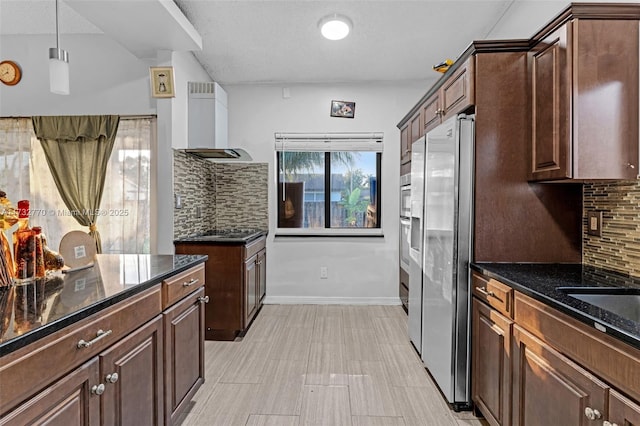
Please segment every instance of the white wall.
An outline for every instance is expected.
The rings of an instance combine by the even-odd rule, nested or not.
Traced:
[[[0,85],[0,116],[71,115],[117,114],[122,115],[157,115],[157,126],[158,146],[156,162],[158,168],[155,189],[157,203],[155,211],[158,228],[156,246],[152,251],[158,253],[173,253],[173,216],[172,147],[184,147],[186,143],[187,127],[187,81],[212,81],[191,52],[178,52],[160,51],[154,60],[140,60],[110,38],[97,34],[65,35],[61,41],[61,47],[68,51],[70,56],[70,96],[52,94],[49,90],[48,59],[48,49],[55,46],[55,37],[42,35],[30,36],[2,36],[0,43],[0,58],[15,60],[20,66],[23,73],[21,82],[15,86]],[[149,66],[173,66],[176,98],[158,99],[150,96]]]
[[[269,188],[269,210],[270,232],[267,242],[267,303],[398,303],[399,185],[399,131],[395,126],[427,90],[433,82],[424,81],[399,84],[374,83],[366,84],[325,84],[289,85],[291,98],[283,100],[283,85],[229,85],[224,87],[229,96],[229,145],[246,149],[256,162],[269,162],[270,177]],[[384,148],[382,170],[382,222],[384,238],[279,238],[274,236],[276,218],[274,132],[384,132]],[[331,118],[329,114],[331,100],[355,101],[355,119]],[[328,279],[319,279],[320,266],[328,266]]]
[[[68,115],[119,114],[123,115],[140,114],[155,114],[156,106],[155,99],[150,97],[149,73],[148,64],[139,60],[111,39],[102,35],[87,35],[65,36],[61,42],[61,47],[68,51],[70,56],[70,96],[52,94],[49,90],[48,48],[55,47],[55,37],[38,35],[36,36],[2,36],[0,43],[0,58],[15,60],[20,66],[23,74],[21,82],[14,86],[0,85],[0,116]]]

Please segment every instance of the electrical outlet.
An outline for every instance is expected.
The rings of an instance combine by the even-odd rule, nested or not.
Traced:
[[[202,213],[201,208],[200,206],[196,206],[195,213],[195,218],[200,218],[202,217]]]
[[[323,279],[327,279],[328,277],[328,269],[326,266],[322,266],[321,268],[320,266],[320,278]]]
[[[591,211],[587,213],[587,234],[597,236],[602,236],[602,224],[603,216],[602,211]]]

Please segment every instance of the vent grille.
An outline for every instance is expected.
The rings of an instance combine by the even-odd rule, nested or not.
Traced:
[[[188,82],[188,88],[189,94],[206,94],[215,95],[215,82]]]

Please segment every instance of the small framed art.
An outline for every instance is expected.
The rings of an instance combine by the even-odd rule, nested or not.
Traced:
[[[330,115],[331,117],[354,118],[355,112],[355,102],[342,101],[332,100],[331,103],[331,110]]]
[[[159,98],[175,97],[173,67],[150,67],[150,71],[151,91],[152,97]]]

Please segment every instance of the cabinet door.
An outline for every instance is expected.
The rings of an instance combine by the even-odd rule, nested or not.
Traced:
[[[511,384],[511,373],[510,354],[512,321],[478,300],[474,297],[472,313],[472,399],[482,412],[487,420],[492,425],[501,425],[505,426],[510,424]]]
[[[450,76],[441,88],[442,122],[455,115],[468,109],[475,101],[475,93],[474,89],[475,85],[475,57],[471,56],[467,61]]]
[[[609,396],[609,414],[608,418],[609,424],[604,426],[636,426],[640,425],[640,405],[633,402],[622,395],[612,390],[611,389]]]
[[[264,298],[266,294],[266,249],[262,250],[258,253],[258,257],[259,277],[258,290],[259,302],[261,303]]]
[[[411,145],[409,133],[410,133],[409,122],[401,128],[400,133],[400,148],[401,164],[409,163],[411,159]]]
[[[421,108],[410,120],[410,131],[409,138],[410,144],[416,140],[423,136],[424,132],[423,113]]]
[[[191,400],[196,391],[204,381],[204,327],[205,309],[204,288],[200,288],[182,300],[171,307],[163,313],[164,331],[164,380],[165,420],[167,425],[173,424],[174,420]]]
[[[245,262],[244,287],[244,298],[245,302],[244,319],[244,328],[248,327],[257,310],[259,302],[256,289],[256,283],[258,283],[258,278],[257,255],[254,255]]]
[[[66,426],[79,425],[100,425],[100,397],[92,391],[93,386],[98,386],[100,381],[98,364],[98,360],[95,356],[92,360],[81,366],[25,402],[8,414],[0,419],[0,425],[23,425],[40,424]]]
[[[607,416],[607,402],[608,386],[558,352],[517,325],[513,325],[513,407],[512,424],[516,426],[552,425],[575,426],[586,426],[595,423],[587,416],[593,416],[599,425]]]
[[[100,369],[101,379],[107,388],[103,395],[103,425],[163,425],[163,343],[162,316],[160,315],[118,342],[100,355]]]
[[[441,123],[442,110],[440,106],[440,98],[438,94],[434,94],[433,96],[428,99],[425,103],[423,107],[424,125],[424,132],[425,134],[430,130],[436,127]]]
[[[571,176],[570,127],[569,104],[570,98],[569,73],[570,41],[567,34],[572,23],[568,23],[542,41],[532,51],[531,57],[532,105],[532,179],[561,179]]]

